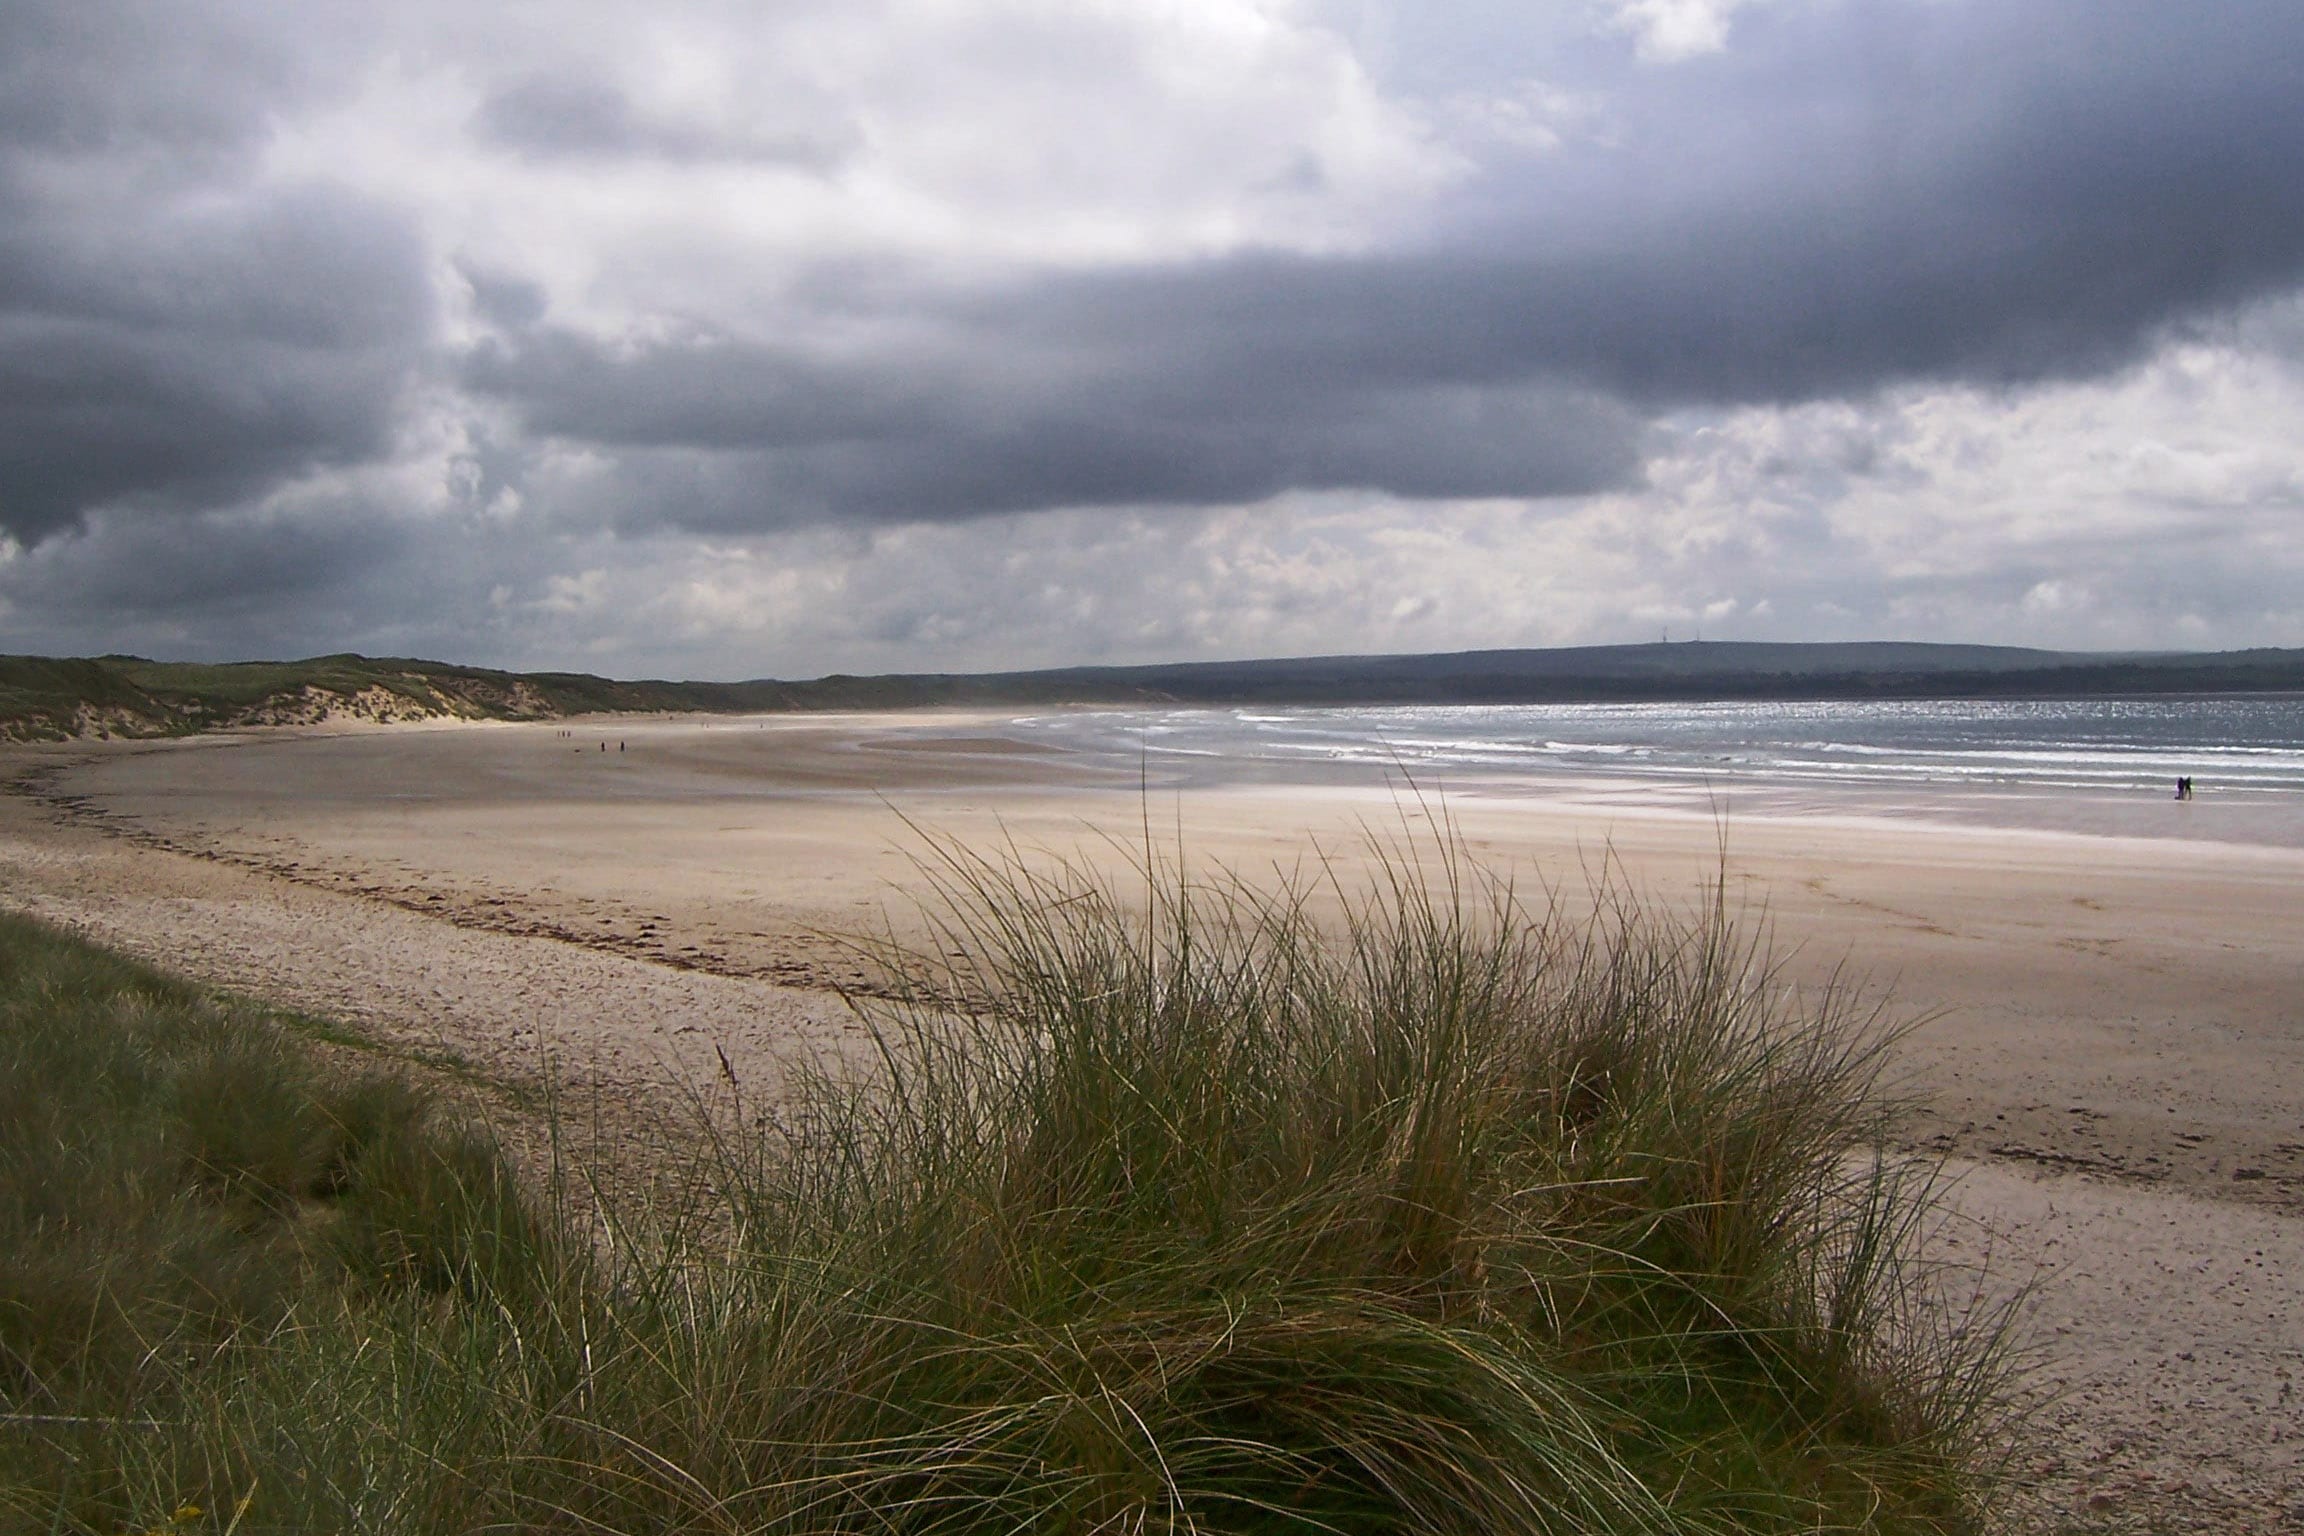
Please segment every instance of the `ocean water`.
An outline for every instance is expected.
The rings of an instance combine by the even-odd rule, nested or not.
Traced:
[[[1732,785],[1793,790],[1859,789],[2172,795],[2177,776],[2191,776],[2202,797],[2304,800],[2304,695],[2079,700],[1762,702],[1332,708],[1140,709],[1060,711],[1017,717],[1015,733],[1096,758],[1138,765],[1165,781],[1362,782],[1385,770],[1447,784],[1543,783],[1560,777],[1684,786]]]

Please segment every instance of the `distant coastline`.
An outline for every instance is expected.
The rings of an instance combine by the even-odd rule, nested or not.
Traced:
[[[91,658],[0,657],[0,739],[19,741],[157,737],[276,725],[452,719],[541,719],[605,713],[755,713],[1058,704],[1277,705],[1503,704],[1968,698],[2074,698],[2184,694],[2304,692],[2304,647],[2203,653],[2106,653],[1905,642],[1785,643],[1694,641],[1636,645],[1082,667],[987,673],[917,673],[730,682],[619,680],[567,672],[518,673],[413,659],[337,655],[290,662],[169,663],[122,656]]]

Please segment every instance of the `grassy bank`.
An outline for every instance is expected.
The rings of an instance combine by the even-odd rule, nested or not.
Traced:
[[[384,1298],[442,1290],[478,1275],[541,1228],[493,1146],[444,1115],[432,1095],[396,1075],[324,1066],[316,1047],[255,1010],[224,1005],[196,989],[24,919],[0,916],[0,1526],[14,1530],[152,1528],[192,1502],[213,1501],[212,1481],[183,1460],[198,1444],[200,1423],[267,1367],[282,1344],[326,1314],[347,1322]]]
[[[1792,1012],[1721,913],[1562,926],[1457,863],[1395,877],[1322,933],[1304,896],[1154,877],[1122,894],[1070,871],[984,863],[954,851],[939,867],[949,924],[929,953],[885,956],[895,1001],[869,1003],[885,1055],[853,1073],[816,1072],[773,1106],[725,1102],[674,1132],[652,1196],[559,1201],[408,1085],[321,1068],[269,1025],[29,924],[0,931],[0,1524],[30,1530],[1136,1531],[1968,1531],[1986,1522],[1995,1372],[1991,1330],[1957,1327],[1911,1258],[1927,1177],[1879,1155],[1878,1036],[1829,1005]]]

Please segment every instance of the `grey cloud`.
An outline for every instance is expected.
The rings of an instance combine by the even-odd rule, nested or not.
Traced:
[[[163,144],[171,158],[194,159],[243,150],[261,137],[267,113],[285,97],[308,87],[309,61],[298,58],[291,42],[298,32],[242,0],[213,0],[195,17],[168,0],[15,0],[0,9],[0,143],[14,150],[70,155],[126,152],[146,144]]]
[[[171,330],[321,352],[422,343],[433,309],[421,245],[407,216],[339,188],[319,184],[272,189],[255,195],[220,188],[185,211],[112,198],[92,207],[40,206],[25,225],[0,235],[0,302],[13,314],[56,319],[102,320],[135,331]]]
[[[195,336],[124,335],[100,324],[52,327],[10,321],[0,330],[0,521],[32,540],[75,522],[87,507],[149,497],[181,504],[223,501],[313,464],[372,454],[386,443],[391,379],[298,354],[242,345],[219,352]]]
[[[197,230],[115,228],[115,245],[15,235],[0,245],[0,524],[30,540],[68,526],[89,509],[120,499],[210,505],[315,466],[369,459],[392,439],[394,409],[429,328],[431,301],[415,236],[401,219],[337,193],[311,190]]]
[[[510,330],[521,330],[533,326],[544,317],[548,308],[548,296],[541,285],[517,276],[466,265],[459,270],[471,289],[476,313],[491,324]]]
[[[531,74],[497,88],[484,100],[474,121],[482,136],[494,144],[540,158],[643,157],[683,162],[724,159],[771,163],[818,172],[834,168],[851,149],[850,137],[729,127],[643,110],[613,81],[592,76]]]
[[[363,10],[322,0],[288,15],[260,0],[206,0],[196,8],[159,0],[25,0],[0,9],[0,529],[35,542],[114,502],[191,509],[253,495],[309,467],[371,458],[391,441],[397,400],[432,331],[433,310],[421,247],[410,218],[338,187],[266,183],[260,153],[280,122],[344,86],[365,25]]]
[[[480,518],[409,514],[386,497],[352,491],[337,497],[312,497],[270,516],[229,513],[155,515],[109,509],[0,565],[0,650],[86,655],[120,651],[163,658],[282,657],[352,649],[372,655],[421,655],[504,662],[529,667],[563,667],[590,636],[579,625],[549,626],[524,637],[517,606],[494,602],[494,587],[541,588],[550,573],[634,560],[636,550],[607,541],[566,541]]]
[[[1570,495],[1625,484],[1637,471],[1637,422],[1608,402],[1567,392],[1440,390],[1330,392],[1308,387],[1303,398],[1233,394],[1178,414],[1138,411],[1129,400],[1088,393],[1070,411],[1026,418],[1003,431],[956,434],[899,445],[846,445],[796,462],[797,490],[830,508],[886,518],[960,516],[1071,505],[1166,503],[1209,505],[1262,500],[1285,490],[1377,489],[1412,498]]]
[[[242,611],[262,611],[291,594],[310,600],[357,581],[355,573],[370,571],[406,543],[406,532],[383,517],[300,517],[276,519],[131,517],[108,520],[84,532],[44,546],[7,573],[9,586],[38,586],[44,604],[104,611],[132,610],[158,621],[211,620]]]
[[[795,349],[765,346],[722,335],[696,336],[624,354],[564,330],[545,328],[480,345],[465,359],[464,380],[476,390],[521,401],[533,430],[612,445],[738,448],[799,445],[922,432],[930,426],[938,394],[951,398],[952,380],[939,392],[917,377],[924,363],[916,357],[884,358],[873,364],[827,364]]]
[[[2304,290],[2299,290],[2251,307],[2239,314],[2217,317],[2214,323],[2192,327],[2195,337],[2216,345],[2233,345],[2245,334],[2252,344],[2267,353],[2280,358],[2293,368],[2304,369]]]
[[[337,649],[328,638],[359,635],[371,648],[394,613],[411,614],[430,590],[410,580],[411,531],[374,507],[333,509],[340,514],[257,519],[223,516],[148,516],[105,512],[0,566],[0,647],[70,654],[125,652],[157,656],[282,655]]]
[[[1077,278],[1003,296],[987,305],[987,320],[1089,345],[1192,358],[1211,372],[1284,365],[1435,379],[1566,378],[1652,405],[1802,399],[1920,376],[2011,383],[2092,373],[2130,357],[2165,324],[2294,285],[2304,266],[2304,102],[2294,60],[2304,56],[2304,11],[2288,4],[2234,3],[2205,14],[2131,0],[2027,6],[1878,5],[1786,10],[1725,56],[1636,77],[1613,107],[1621,141],[1512,165],[1465,196],[1476,209],[1429,250],[1348,261],[1258,255],[1196,267]]]
[[[1282,488],[1366,487],[1409,496],[1566,494],[1632,481],[1636,416],[1677,407],[1799,401],[1923,378],[2004,384],[2086,376],[2131,359],[2169,327],[2294,286],[2304,269],[2304,94],[2295,90],[2304,12],[2285,0],[2235,0],[2203,14],[2143,0],[2048,0],[2026,5],[1881,3],[1756,10],[1726,55],[1609,77],[1608,138],[1494,166],[1421,248],[1350,257],[1266,254],[1018,281],[1001,288],[874,293],[922,337],[832,365],[714,337],[615,356],[564,335],[536,334],[473,360],[472,383],[519,406],[536,430],[641,449],[712,449],[711,497],[649,501],[669,521],[966,515],[1053,505],[1252,499]]]
[[[839,366],[727,340],[622,358],[561,332],[478,353],[468,379],[476,387],[527,402],[532,429],[623,447],[631,518],[707,528],[764,527],[847,517],[940,519],[1072,505],[1253,502],[1288,489],[1378,488],[1409,497],[1568,495],[1623,484],[1636,473],[1639,421],[1614,403],[1586,392],[1523,384],[1505,388],[1244,369],[1232,380],[1132,368],[1126,359],[1058,359],[1054,372],[968,367],[964,343],[893,363]]]
[[[187,506],[219,503],[316,466],[359,461],[379,453],[391,440],[398,398],[429,337],[432,303],[420,245],[406,219],[342,192],[314,188],[268,196],[222,214],[186,219],[118,212],[98,225],[73,208],[43,208],[39,221],[0,237],[0,526],[31,540],[71,525],[90,508],[125,499]]]

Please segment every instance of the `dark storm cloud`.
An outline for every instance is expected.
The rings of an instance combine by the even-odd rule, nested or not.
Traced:
[[[172,658],[249,658],[355,650],[371,655],[484,656],[505,642],[493,584],[522,577],[536,565],[533,536],[516,530],[447,539],[424,517],[409,517],[388,500],[353,495],[286,515],[200,514],[159,518],[105,512],[0,566],[0,608],[13,649],[34,636],[45,654],[131,653]],[[549,644],[523,659],[531,666],[566,665],[569,647]]]
[[[342,649],[356,636],[371,653],[395,651],[383,641],[391,624],[444,597],[455,600],[454,567],[410,568],[422,545],[417,530],[377,505],[346,505],[330,516],[264,517],[201,514],[155,517],[100,512],[0,567],[0,599],[12,636],[35,637],[44,653],[246,657]],[[286,633],[302,637],[302,644],[282,645]]]
[[[38,207],[0,239],[0,524],[25,539],[70,526],[91,507],[122,501],[180,507],[229,501],[316,466],[368,460],[390,443],[400,394],[427,338],[433,308],[420,247],[405,217],[338,190],[307,188],[266,195],[243,205],[182,217],[116,208],[101,222],[79,210]]]
[[[516,339],[475,360],[471,383],[519,405],[535,430],[640,449],[710,449],[709,494],[653,496],[644,515],[707,526],[843,517],[951,517],[1054,505],[1251,500],[1279,489],[1360,486],[1411,496],[1552,495],[1624,483],[1635,471],[1636,413],[1685,405],[1796,401],[1921,377],[1999,384],[2088,375],[2131,358],[2166,325],[2294,284],[2304,272],[2304,7],[2250,0],[2180,11],[2148,0],[2058,0],[2032,5],[1865,4],[1755,13],[1727,54],[1612,79],[1602,139],[1495,165],[1421,250],[1349,258],[1268,254],[1023,282],[970,294],[924,288],[897,301],[940,339],[831,365],[722,338],[614,352],[551,331]]]
[[[952,518],[1073,505],[1256,502],[1285,490],[1379,486],[1402,496],[1471,497],[1579,494],[1623,483],[1637,468],[1638,420],[1609,399],[1537,385],[1498,387],[1244,366],[1212,372],[1143,358],[1043,355],[1039,366],[993,363],[998,337],[962,338],[911,354],[907,368],[831,364],[722,338],[623,357],[565,334],[544,333],[518,348],[484,348],[468,374],[472,386],[528,402],[531,429],[624,449],[626,517],[720,530],[836,519]]]
[[[155,623],[216,620],[264,611],[289,597],[314,602],[400,556],[412,531],[375,507],[356,507],[338,518],[99,518],[90,527],[44,545],[0,576],[0,591],[50,609],[98,614],[134,612]]]
[[[433,304],[411,218],[339,186],[264,184],[257,159],[270,124],[342,85],[342,61],[311,42],[341,16],[330,4],[287,18],[270,6],[218,0],[195,13],[155,0],[95,5],[27,0],[0,9],[0,529],[29,541],[72,527],[91,509],[117,502],[183,510],[246,498],[312,466],[365,461],[387,448],[406,375],[429,341]]]

